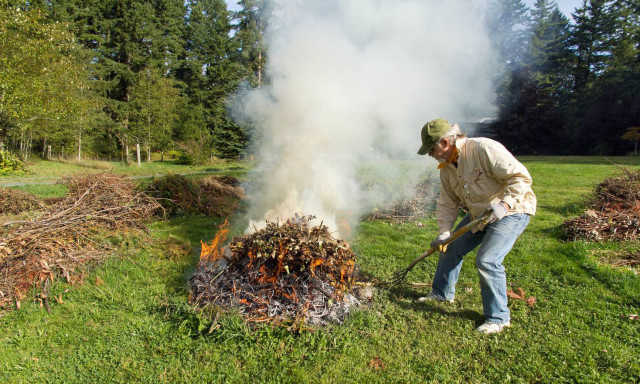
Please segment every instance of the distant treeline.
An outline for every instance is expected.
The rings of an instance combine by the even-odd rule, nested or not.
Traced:
[[[271,11],[264,0],[241,0],[239,12],[229,12],[224,0],[29,0],[0,0],[0,142],[27,158],[31,152],[78,157],[89,155],[95,157],[130,160],[137,145],[141,146],[143,159],[173,149],[181,150],[185,162],[200,162],[209,157],[235,158],[241,155],[247,142],[247,125],[238,125],[230,116],[228,104],[238,87],[260,87],[265,60],[263,33]]]
[[[254,88],[270,81],[263,75],[267,57],[264,35],[274,12],[268,0],[239,0],[239,12],[229,12],[224,0],[0,0],[0,143],[26,158],[34,152],[43,156],[91,157],[132,160],[132,150],[139,146],[144,160],[163,155],[171,149],[181,152],[181,162],[200,163],[211,157],[236,158],[243,155],[251,133],[251,121],[233,120],[229,105],[243,95],[236,90]],[[558,8],[555,1],[537,0],[530,10],[522,0],[491,0],[487,21],[496,48],[494,83],[499,114],[484,130],[490,132],[516,154],[585,154],[624,155],[634,150],[634,141],[640,138],[640,110],[640,3],[636,0],[586,0],[572,15],[572,23]]]
[[[494,2],[494,10],[490,19],[497,50],[500,56],[496,81],[498,117],[488,128],[494,131],[496,138],[517,154],[530,154],[623,155],[634,151],[635,140],[640,139],[640,62],[640,0],[584,0],[583,4],[572,13],[572,23],[562,14],[554,1],[537,0],[532,9],[528,9],[521,0],[499,0]]]

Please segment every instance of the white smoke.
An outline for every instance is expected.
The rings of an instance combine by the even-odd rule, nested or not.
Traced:
[[[407,159],[425,159],[415,154],[420,146],[420,129],[427,120],[444,117],[450,121],[469,121],[492,113],[490,43],[483,19],[485,1],[461,0],[322,0],[275,0],[278,19],[269,40],[268,85],[250,93],[243,108],[259,130],[256,157],[259,165],[251,176],[249,217],[255,223],[292,217],[296,214],[313,214],[341,236],[348,236],[348,227],[353,227],[362,211],[362,192],[356,180],[357,165],[374,160],[380,162],[385,156],[402,154]]]

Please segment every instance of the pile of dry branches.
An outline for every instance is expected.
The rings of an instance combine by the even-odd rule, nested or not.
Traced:
[[[44,205],[35,195],[25,192],[7,188],[0,188],[0,214],[17,214],[25,211],[37,209],[44,209]]]
[[[312,215],[289,220],[282,224],[267,222],[266,228],[245,236],[233,238],[224,254],[218,247],[226,234],[223,226],[210,247],[204,247],[198,271],[190,280],[191,302],[201,308],[211,305],[237,309],[250,321],[291,321],[316,325],[325,325],[329,322],[342,323],[351,306],[360,303],[354,294],[356,257],[346,242],[334,239],[325,225],[309,226]]]
[[[237,210],[240,201],[245,199],[244,191],[237,178],[227,176],[210,176],[197,181],[185,177],[181,175],[168,175],[154,180],[147,189],[147,194],[158,199],[165,209],[167,214],[176,214],[183,212],[190,214],[202,214],[221,217],[227,217],[231,215]]]
[[[637,238],[640,227],[640,171],[633,171],[623,168],[622,173],[618,176],[606,179],[595,188],[595,196],[590,202],[584,215],[565,221],[563,226],[568,236],[572,239],[582,239],[590,241],[617,240],[631,240]]]
[[[61,277],[71,282],[71,272],[78,266],[87,261],[105,256],[105,244],[96,240],[96,234],[102,230],[144,229],[144,224],[160,206],[154,199],[135,191],[135,184],[126,177],[109,174],[95,174],[87,176],[72,176],[64,180],[70,191],[69,195],[36,220],[30,221],[16,221],[4,223],[0,239],[0,305],[15,301],[18,306],[21,299],[33,285],[43,286],[43,292],[39,297],[47,303],[48,287],[56,277]]]
[[[388,219],[402,221],[413,220],[428,213],[436,199],[437,188],[431,178],[427,177],[415,186],[413,195],[410,198],[392,202],[386,206],[375,210],[367,219],[373,220]]]

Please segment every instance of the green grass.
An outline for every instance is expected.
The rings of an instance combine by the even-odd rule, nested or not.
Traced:
[[[210,239],[222,219],[192,218],[153,223],[149,237],[139,235],[120,239],[119,257],[109,259],[84,277],[84,282],[73,287],[60,284],[53,287],[58,293],[70,288],[62,304],[54,303],[50,314],[25,300],[22,310],[6,314],[0,321],[0,382],[292,382],[403,382],[471,382],[475,383],[518,382],[640,382],[640,321],[627,318],[640,311],[640,277],[629,270],[601,265],[591,253],[598,250],[615,250],[619,245],[559,241],[561,222],[582,212],[584,198],[598,182],[617,171],[608,159],[528,157],[522,159],[532,174],[539,203],[537,214],[505,261],[510,288],[522,288],[538,301],[532,310],[523,301],[510,300],[513,326],[500,335],[482,336],[472,331],[483,319],[474,255],[469,255],[462,269],[455,303],[418,304],[415,299],[428,291],[426,287],[407,285],[393,290],[377,290],[373,304],[352,315],[344,325],[293,335],[283,328],[266,326],[250,329],[235,315],[223,316],[219,328],[209,335],[209,322],[187,306],[186,281],[195,264],[200,239]],[[423,228],[411,223],[364,222],[352,244],[359,255],[359,266],[367,274],[384,279],[424,251],[437,231],[432,217],[422,218]],[[409,281],[429,283],[436,265],[435,258],[427,258],[409,274]],[[623,163],[638,170],[640,162],[632,158],[615,158],[612,163]],[[169,244],[187,244],[186,251],[174,252]],[[97,276],[103,283],[96,285]]]
[[[97,162],[88,160],[83,162],[84,166],[72,163],[65,163],[34,158],[27,165],[27,174],[16,176],[4,176],[0,177],[0,183],[9,181],[20,180],[27,182],[30,180],[43,180],[59,178],[73,174],[83,174],[103,172],[111,172],[119,174],[126,174],[132,176],[149,176],[174,173],[192,174],[212,172],[229,171],[245,171],[251,167],[251,164],[247,162],[221,162],[213,164],[197,165],[198,166],[176,164],[174,161],[164,161],[142,162],[139,168],[135,162],[130,165],[119,162]]]
[[[84,162],[85,166],[74,164],[43,160],[35,157],[27,166],[28,171],[26,175],[0,177],[0,187],[9,187],[32,193],[41,198],[47,198],[63,196],[69,190],[59,183],[63,177],[71,175],[83,175],[104,172],[129,175],[143,185],[148,183],[155,177],[171,174],[181,174],[193,178],[200,178],[212,174],[222,174],[240,178],[244,178],[251,164],[247,162],[222,162],[214,164],[193,166],[177,164],[173,161],[156,161],[149,163],[143,162],[139,168],[136,164],[128,165],[121,162],[97,162],[88,160]]]

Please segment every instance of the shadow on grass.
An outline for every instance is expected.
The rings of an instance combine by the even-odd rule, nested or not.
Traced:
[[[455,304],[440,302],[417,302],[418,298],[427,294],[428,292],[417,293],[415,289],[411,289],[400,286],[387,289],[389,293],[389,299],[393,301],[403,309],[416,312],[429,312],[438,313],[444,316],[469,320],[473,321],[478,325],[484,322],[484,315],[476,311],[466,309],[454,308]]]

